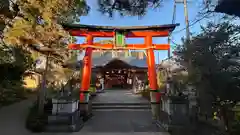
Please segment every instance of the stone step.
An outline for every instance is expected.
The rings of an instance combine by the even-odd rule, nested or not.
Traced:
[[[92,109],[115,109],[115,110],[118,109],[151,109],[150,103],[102,103],[98,102],[100,103],[93,103],[92,105]]]
[[[105,112],[110,112],[114,111],[125,112],[146,112],[147,111],[148,112],[152,110],[148,109],[123,109],[113,108],[111,109],[95,109],[91,110],[94,112],[92,113]]]
[[[134,106],[136,107],[130,106],[132,107],[126,106],[100,106],[98,107],[92,107],[92,109],[151,109],[151,107],[147,106]]]
[[[94,103],[93,101],[92,106],[107,106],[111,105],[112,107],[112,105],[117,106],[117,105],[124,106],[138,106],[147,105],[151,105],[151,104],[146,102],[142,103],[104,103],[98,102]]]

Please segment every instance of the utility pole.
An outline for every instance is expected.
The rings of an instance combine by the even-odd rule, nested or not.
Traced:
[[[177,3],[176,0],[174,0],[173,14],[172,20],[172,24],[174,24],[176,19],[176,7]]]
[[[174,0],[173,14],[172,19],[172,24],[175,24],[176,16],[176,4],[177,4],[176,0]],[[168,43],[170,46],[171,40],[171,32],[170,35],[168,37]],[[171,57],[170,50],[169,48],[168,53],[168,58],[170,58]]]
[[[189,48],[190,42],[190,33],[189,24],[188,13],[187,0],[183,0],[184,8],[185,23],[186,25],[186,47]],[[191,72],[191,60],[188,61],[189,67],[188,68],[188,72]]]
[[[173,13],[172,24],[174,24],[176,19],[176,8],[177,4],[183,4],[184,6],[184,15],[185,19],[186,31],[186,36],[187,46],[189,43],[190,39],[190,35],[189,22],[188,11],[187,0],[174,0],[174,6]],[[168,50],[168,56],[170,59],[170,50]],[[169,35],[168,41],[169,45],[171,41],[170,42],[170,37]]]
[[[178,3],[185,5],[184,6],[184,15],[185,19],[186,31],[186,40],[188,40],[189,42],[190,38],[190,32],[189,25],[189,21],[188,17],[189,19],[188,12],[187,0],[175,0],[175,4]]]
[[[189,23],[189,18],[188,20],[189,16],[188,18],[188,13],[187,0],[183,0],[184,6],[184,14],[185,18],[186,30],[186,38],[188,42],[190,40],[190,36]]]
[[[173,24],[177,23],[175,22],[176,20],[176,14],[177,0],[174,0],[173,10],[172,23]],[[169,86],[170,88],[170,77],[171,79],[170,75],[170,71],[169,73],[170,69],[169,68],[165,69],[167,70],[167,84],[166,82],[167,85],[167,89],[166,87],[168,93],[170,90]],[[168,39],[168,43],[170,46],[171,40],[172,32],[171,34],[170,32]],[[171,56],[171,54],[169,53],[171,53],[169,48],[168,53],[168,60],[170,60]]]

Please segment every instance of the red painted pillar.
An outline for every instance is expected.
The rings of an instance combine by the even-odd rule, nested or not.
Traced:
[[[152,49],[148,49],[147,52],[147,57],[148,67],[150,86],[151,90],[156,90],[158,89],[157,82],[156,74],[155,61],[154,50]]]
[[[155,61],[154,50],[152,49],[148,49],[147,52],[147,62],[148,66],[149,80],[151,90],[156,90],[158,89],[157,82],[156,74]],[[152,38],[151,36],[147,36],[145,39],[145,41],[148,47],[149,45],[149,47],[152,46]]]
[[[88,103],[89,99],[89,90],[88,92],[90,85],[91,77],[92,61],[92,50],[94,49],[90,48],[86,48],[85,56],[83,60],[82,78],[81,82],[80,95],[80,102],[83,103]],[[93,36],[89,35],[86,38],[87,44],[92,45],[93,43]]]
[[[155,62],[154,49],[148,49],[147,52],[147,58],[148,70],[148,74],[150,89],[150,95],[151,105],[153,117],[153,119],[158,119],[159,115],[158,114],[160,110],[159,111],[160,99],[160,93],[158,89],[157,81],[157,77],[155,65]],[[150,47],[151,45],[152,47],[152,38],[151,36],[147,36],[145,39],[145,44]]]

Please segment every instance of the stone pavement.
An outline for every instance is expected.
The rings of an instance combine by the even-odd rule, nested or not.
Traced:
[[[87,122],[85,124],[83,128],[80,132],[70,133],[31,133],[25,129],[25,121],[28,110],[28,108],[31,104],[33,100],[26,100],[19,103],[14,104],[0,109],[0,134],[3,135],[78,135],[82,134],[87,135],[170,135],[162,129],[153,124],[152,123],[150,110],[125,110],[123,111],[117,110],[94,111],[94,116]],[[118,91],[107,91],[106,93],[102,93],[96,98],[94,102],[109,103],[117,103],[121,102],[136,103],[140,102],[143,103],[148,101],[136,95],[132,95],[129,91],[120,90]]]
[[[94,115],[84,126],[80,133],[87,134],[96,134],[117,135],[129,135],[133,134],[144,135],[167,135],[168,133],[163,130],[164,129],[158,127],[153,123],[150,110],[117,110],[105,109],[107,110],[103,110],[99,111],[100,110],[93,111],[93,115]],[[130,92],[132,91],[126,90],[109,90],[104,93],[100,93],[93,101],[93,103],[148,103],[149,101],[143,98],[139,95],[135,95]]]
[[[3,135],[31,135],[31,133],[25,129],[25,121],[28,111],[28,107],[31,105],[32,101],[30,100],[26,100],[19,103],[16,103],[12,105],[4,107],[0,109],[0,134]]]

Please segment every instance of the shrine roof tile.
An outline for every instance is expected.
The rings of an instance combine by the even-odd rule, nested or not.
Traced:
[[[174,30],[176,26],[179,26],[179,24],[170,24],[160,25],[144,26],[102,26],[92,25],[76,24],[62,24],[63,28],[67,30],[74,29],[85,29],[89,31],[116,31],[114,30],[123,31],[134,31],[149,30],[160,31],[169,30],[170,32]]]

